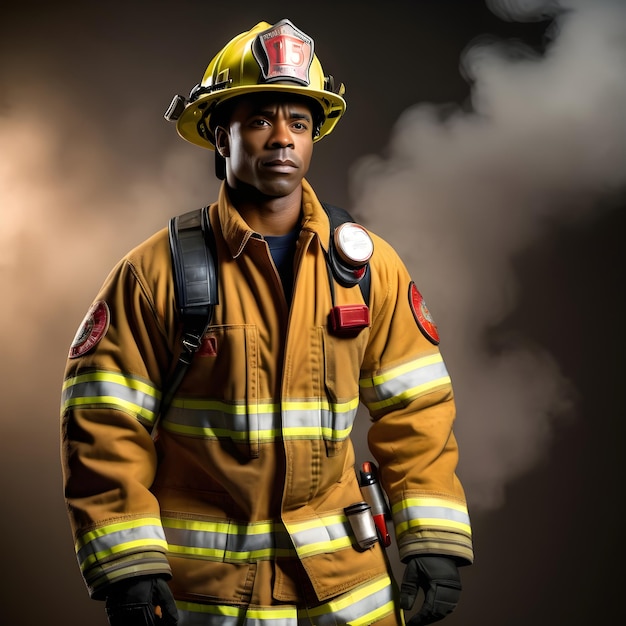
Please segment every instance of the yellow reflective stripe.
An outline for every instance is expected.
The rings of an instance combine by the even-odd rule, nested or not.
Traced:
[[[177,601],[177,607],[182,623],[194,623],[194,616],[200,614],[213,616],[221,618],[219,622],[220,626],[236,626],[242,623],[243,618],[248,626],[260,626],[272,619],[272,626],[297,626],[298,615],[299,611],[295,606],[275,607],[241,607],[225,605],[215,605],[201,604],[184,601]]]
[[[282,405],[275,403],[254,403],[255,413],[274,413],[279,411],[281,407],[289,411],[320,409],[331,410],[335,413],[348,412],[358,407],[359,397],[343,402],[330,402],[324,398],[309,400],[283,400]],[[235,403],[212,399],[203,399],[176,397],[172,403],[172,407],[202,410],[214,410],[231,414],[245,415],[249,410],[244,403]]]
[[[397,536],[417,528],[430,527],[436,527],[455,530],[471,536],[471,527],[468,511],[466,505],[443,499],[430,497],[407,498],[393,505],[392,512]]]
[[[296,549],[298,556],[301,558],[309,557],[318,554],[332,552],[352,546],[352,539],[348,536],[344,536],[324,541],[320,541],[303,546]]]
[[[342,618],[341,623],[348,623],[352,626],[366,626],[391,613],[395,610],[395,604],[392,595],[391,582],[389,578],[385,576],[357,588],[344,594],[320,607],[308,609],[307,614],[312,617],[318,617],[329,613],[336,614]],[[384,599],[381,605],[381,594]],[[363,607],[358,607],[361,602]],[[360,610],[364,612],[359,615]]]
[[[157,542],[152,539],[140,539],[133,541],[125,542],[124,544],[113,546],[108,549],[95,552],[80,561],[80,568],[83,572],[91,567],[96,563],[110,556],[130,551],[136,551],[137,548],[154,548],[156,543],[163,549],[164,553],[167,549],[167,545],[165,541],[161,542]]]
[[[471,529],[469,525],[464,523],[447,520],[444,521],[440,518],[422,518],[398,524],[396,527],[396,532],[400,535],[411,530],[419,528],[425,528],[444,527],[448,529],[453,529],[466,534],[471,534]]]
[[[204,399],[177,397],[172,402],[172,408],[176,407],[186,409],[209,411],[216,411],[233,415],[246,415],[249,411],[248,407],[244,404],[211,399]],[[254,405],[256,412],[270,413],[275,412],[279,409],[279,405],[274,403],[259,403]]]
[[[250,562],[256,560],[266,560],[276,556],[294,556],[295,551],[291,547],[283,548],[273,546],[272,524],[259,524],[257,528],[253,523],[248,534],[244,525],[237,525],[233,528],[228,524],[192,524],[176,523],[176,520],[164,519],[163,524],[168,536],[168,549],[170,553],[205,558],[209,560],[215,560],[231,562]],[[231,542],[233,536],[238,537],[237,545],[240,549],[231,549],[227,547]],[[260,538],[262,543],[258,548],[248,544],[253,544],[256,537]],[[175,534],[166,531],[176,527],[184,532]],[[199,545],[200,541],[204,541],[205,545]],[[206,545],[209,541],[212,545]]]
[[[389,587],[390,585],[390,579],[387,577],[382,577],[372,582],[361,586],[352,591],[342,595],[340,598],[328,602],[327,609],[323,612],[337,612],[367,598],[372,595]],[[310,609],[309,612],[316,615],[315,609]],[[318,615],[323,613],[319,612]]]
[[[63,384],[61,412],[74,408],[84,407],[99,408],[115,408],[137,417],[141,417],[148,421],[153,421],[159,405],[161,394],[154,386],[147,382],[118,372],[95,371],[66,379]]]
[[[102,371],[95,371],[78,375],[65,380],[62,387],[64,390],[71,386],[85,382],[104,381],[119,384],[134,390],[140,391],[148,395],[160,398],[161,394],[160,391],[150,384],[134,377],[128,376],[118,372]]]
[[[188,612],[208,614],[230,617],[238,617],[242,611],[246,610],[239,607],[224,605],[218,605],[200,604],[184,601],[177,601],[176,604],[179,612]]]
[[[388,576],[382,576],[315,607],[309,608],[299,608],[293,605],[258,607],[252,607],[194,603],[186,601],[177,601],[180,623],[203,623],[200,616],[212,616],[220,626],[237,626],[244,623],[248,626],[309,626],[317,624],[350,624],[354,626],[366,626],[396,612],[392,582]]]
[[[398,404],[426,394],[451,382],[449,377],[435,382],[421,385],[410,388],[401,393],[391,398],[384,400],[366,404],[371,411],[378,411]]]
[[[241,403],[207,399],[175,398],[172,404],[172,408],[162,424],[163,428],[169,432],[183,435],[198,436],[210,439],[228,438],[236,442],[247,442],[250,437],[249,420],[262,421],[266,427],[254,432],[258,439],[272,441],[280,436],[280,430],[276,425],[276,415],[279,405],[271,403],[257,403],[251,406]]]
[[[291,532],[296,533],[309,530],[320,528],[320,522],[322,522],[324,526],[335,524],[344,524],[347,520],[347,516],[340,514],[332,514],[334,515],[323,516],[323,517],[293,522],[291,522],[287,525]]]
[[[228,562],[250,562],[258,560],[267,560],[276,556],[292,556],[294,552],[287,549],[268,548],[243,552],[238,552],[216,548],[209,548],[182,546],[169,543],[168,548],[169,553],[181,556],[192,556],[205,558],[209,560],[224,560]]]
[[[443,359],[440,353],[434,353],[431,355],[414,360],[396,367],[391,368],[377,375],[370,377],[361,379],[359,382],[360,387],[364,388],[373,387],[383,384],[388,381],[420,368],[426,367],[433,364],[442,362]]]
[[[335,514],[285,525],[281,522],[235,523],[176,519],[164,517],[162,522],[167,538],[169,551],[174,554],[195,556],[211,560],[224,560],[232,562],[244,562],[271,558],[275,556],[293,556],[297,553],[302,558],[316,554],[335,551],[351,546],[353,542],[347,518],[342,514]]]
[[[405,404],[409,401],[436,389],[452,385],[450,378],[440,353],[436,353],[390,369],[374,376],[361,378],[359,384],[363,401],[370,411],[377,411],[401,404]]]
[[[169,432],[182,435],[199,436],[209,439],[229,438],[235,441],[246,443],[250,436],[250,431],[238,431],[231,429],[204,427],[188,425],[176,423],[168,419],[162,423],[162,427]],[[263,431],[268,440],[272,440],[280,435],[280,431],[271,430],[273,431]]]
[[[107,396],[94,396],[90,397],[77,398],[67,402],[64,406],[65,410],[72,408],[78,408],[88,406],[101,405],[102,408],[116,408],[134,416],[139,416],[151,421],[154,417],[155,413],[149,410],[130,402],[125,401],[117,397]]]
[[[287,425],[283,427],[282,433],[285,438],[312,438],[318,436],[320,432],[325,439],[344,440],[351,434],[353,421],[361,399],[357,396],[351,400],[343,402],[330,402],[325,399],[314,400],[284,401],[282,405],[283,409],[283,419]],[[319,411],[326,412],[328,416],[333,415],[336,422],[339,415],[345,423],[344,428],[335,422],[333,427],[325,425],[297,426],[289,426],[290,414],[297,415],[309,413],[315,415],[319,415]]]
[[[159,517],[154,517],[115,523],[107,525],[83,534],[75,541],[75,547],[81,570],[86,570],[99,561],[113,555],[117,555],[124,552],[135,552],[139,548],[145,548],[158,549],[165,553],[167,549],[167,545]]]
[[[293,607],[285,608],[271,608],[251,607],[246,609],[245,613],[247,619],[262,620],[273,620],[297,617],[297,611]]]
[[[405,498],[392,506],[392,513],[394,514],[411,507],[443,507],[451,510],[455,510],[463,514],[467,515],[467,507],[463,504],[441,498],[430,496],[421,496],[419,497]]]
[[[326,399],[288,401],[283,401],[282,407],[288,411],[299,411],[297,410],[309,411],[312,409],[317,409],[332,410],[333,413],[346,413],[358,408],[360,398],[356,397],[351,400],[343,402],[330,402]]]
[[[117,522],[103,526],[85,533],[78,538],[75,544],[77,551],[87,544],[93,541],[119,531],[124,530],[134,530],[143,526],[161,526],[161,518],[156,517],[146,517],[139,519],[121,522]]]
[[[359,404],[359,397],[347,401],[338,403],[330,403],[323,399],[286,401],[282,404],[282,412],[277,405],[268,403],[249,404],[209,400],[190,400],[182,398],[175,399],[171,410],[162,425],[166,431],[183,435],[210,438],[229,438],[236,442],[246,442],[250,440],[270,443],[278,438],[288,439],[323,438],[329,440],[344,441],[350,434]]]
[[[321,553],[336,551],[351,546],[352,542],[351,536],[348,532],[348,522],[346,516],[340,514],[288,524],[288,529],[292,537],[298,556],[302,558]]]
[[[346,439],[352,429],[351,427],[340,430],[324,427],[318,427],[314,426],[306,427],[300,427],[286,428],[278,432],[286,438],[295,439],[311,439],[319,437],[320,433],[325,439],[342,440]]]
[[[194,556],[221,561],[240,562],[268,559],[274,556],[294,556],[294,551],[284,528],[280,523],[267,522],[249,523],[210,522],[163,518],[163,525],[168,537],[169,552],[176,554]],[[277,547],[276,537],[282,532],[285,548]]]
[[[373,623],[394,612],[395,610],[395,602],[391,600],[378,608],[370,612],[358,619],[355,619],[350,622],[351,626],[369,626]]]

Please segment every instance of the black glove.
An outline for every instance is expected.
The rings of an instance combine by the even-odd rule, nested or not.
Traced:
[[[454,610],[460,598],[461,588],[460,575],[455,561],[448,557],[428,555],[412,556],[405,570],[401,587],[400,605],[403,610],[412,609],[420,587],[424,591],[425,597],[423,604],[419,612],[408,621],[407,626],[422,626],[441,620]]]
[[[129,578],[113,584],[107,594],[105,607],[110,626],[175,626],[178,622],[177,610],[173,596],[168,585],[162,577],[152,576],[142,576]],[[156,607],[160,607],[161,618],[155,612]]]

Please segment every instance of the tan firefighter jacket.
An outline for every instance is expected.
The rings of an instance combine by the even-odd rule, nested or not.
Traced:
[[[254,571],[266,574],[275,600],[301,601],[303,575],[320,601],[386,573],[387,567],[380,543],[365,551],[358,550],[343,508],[362,500],[354,468],[355,456],[350,437],[360,400],[371,414],[368,442],[389,499],[401,559],[418,552],[451,555],[461,564],[472,562],[471,530],[463,490],[455,474],[458,447],[452,430],[455,408],[450,380],[439,350],[420,329],[411,297],[411,278],[393,248],[372,233],[370,325],[353,337],[334,336],[327,321],[333,305],[363,304],[360,288],[335,285],[333,302],[325,257],[330,235],[329,220],[307,181],[303,181],[302,229],[297,243],[293,300],[289,309],[264,237],[252,232],[229,202],[225,188],[209,210],[219,257],[219,300],[211,326],[153,442],[148,431],[158,412],[162,386],[178,356],[180,325],[176,307],[167,232],[163,229],[128,254],[109,275],[74,339],[67,364],[62,399],[62,453],[66,498],[81,570],[92,597],[100,598],[111,581],[143,573],[173,574],[171,585],[177,599],[238,604],[245,601]]]

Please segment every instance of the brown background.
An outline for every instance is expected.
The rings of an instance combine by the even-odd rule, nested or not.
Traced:
[[[463,603],[445,623],[490,626],[613,624],[619,614],[623,552],[618,513],[623,495],[623,349],[624,184],[626,180],[626,4],[622,2],[572,0],[559,4],[567,13],[536,18],[545,1],[459,1],[271,3],[265,11],[256,2],[216,3],[200,0],[31,3],[3,10],[0,20],[0,258],[1,408],[0,623],[9,626],[106,624],[102,605],[89,600],[78,571],[63,503],[58,451],[58,407],[65,354],[78,325],[107,272],[122,254],[166,223],[169,216],[213,200],[217,188],[210,153],[183,142],[161,116],[175,92],[185,95],[200,79],[210,58],[232,36],[260,22],[288,18],[314,38],[323,68],[347,85],[348,112],[332,135],[317,145],[309,178],[322,198],[350,209],[373,230],[393,243],[406,261],[436,320],[459,401],[458,437],[463,450],[459,471],[468,493],[476,540],[476,564],[465,571]],[[360,460],[368,459],[364,441],[368,416],[361,415],[355,433]]]

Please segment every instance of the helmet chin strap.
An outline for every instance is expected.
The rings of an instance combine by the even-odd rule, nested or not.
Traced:
[[[215,173],[216,177],[220,180],[225,180],[226,176],[226,162],[224,157],[222,157],[220,153],[215,149],[214,155],[214,159]]]

